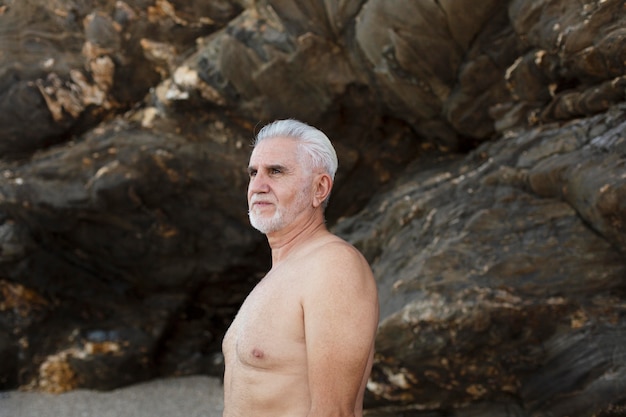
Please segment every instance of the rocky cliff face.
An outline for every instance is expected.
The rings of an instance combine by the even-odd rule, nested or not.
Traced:
[[[336,2],[275,0],[253,1],[81,1],[0,0],[0,389],[19,387],[57,392],[78,388],[108,389],[158,376],[221,372],[220,339],[244,296],[269,265],[265,239],[247,225],[245,195],[248,145],[259,125],[276,118],[295,117],[326,130],[338,149],[340,169],[328,216],[332,229],[359,247],[371,263],[379,284],[382,309],[376,360],[367,395],[368,415],[489,416],[563,416],[620,415],[626,405],[626,31],[626,6],[623,0],[572,2],[561,0],[460,1],[358,0]]]

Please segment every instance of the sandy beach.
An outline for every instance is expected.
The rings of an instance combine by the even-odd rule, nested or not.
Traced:
[[[221,417],[223,406],[223,392],[220,379],[201,376],[157,380],[106,392],[79,390],[57,395],[40,393],[13,391],[0,392],[0,417],[176,417]]]

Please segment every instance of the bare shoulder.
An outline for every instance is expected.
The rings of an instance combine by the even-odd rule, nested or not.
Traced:
[[[375,291],[375,282],[372,272],[368,263],[359,250],[349,243],[338,237],[332,236],[314,247],[303,262],[306,266],[305,269],[312,280],[312,285],[323,285],[327,288],[340,288],[346,285],[353,286],[364,286],[363,290]]]
[[[366,262],[365,259],[358,249],[357,249],[352,245],[339,237],[333,235],[331,238],[319,245],[316,249],[322,255],[331,259],[341,258],[354,260],[360,262]]]
[[[335,263],[342,263],[347,262],[349,266],[360,266],[365,265],[369,268],[367,262],[359,250],[349,243],[337,236],[332,235],[317,243],[309,252],[307,258],[318,265],[329,265],[336,266]]]

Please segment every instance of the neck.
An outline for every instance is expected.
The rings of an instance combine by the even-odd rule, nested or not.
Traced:
[[[300,223],[292,225],[282,230],[267,234],[267,238],[272,252],[272,267],[276,266],[308,243],[315,240],[320,236],[329,234],[325,224],[323,215],[320,211],[306,220],[304,224]]]

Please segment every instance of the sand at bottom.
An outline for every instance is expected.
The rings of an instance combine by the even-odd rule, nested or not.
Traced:
[[[179,417],[221,417],[223,406],[223,391],[220,379],[201,376],[186,377],[158,380],[106,392],[79,390],[57,395],[16,391],[0,392],[0,417]]]

